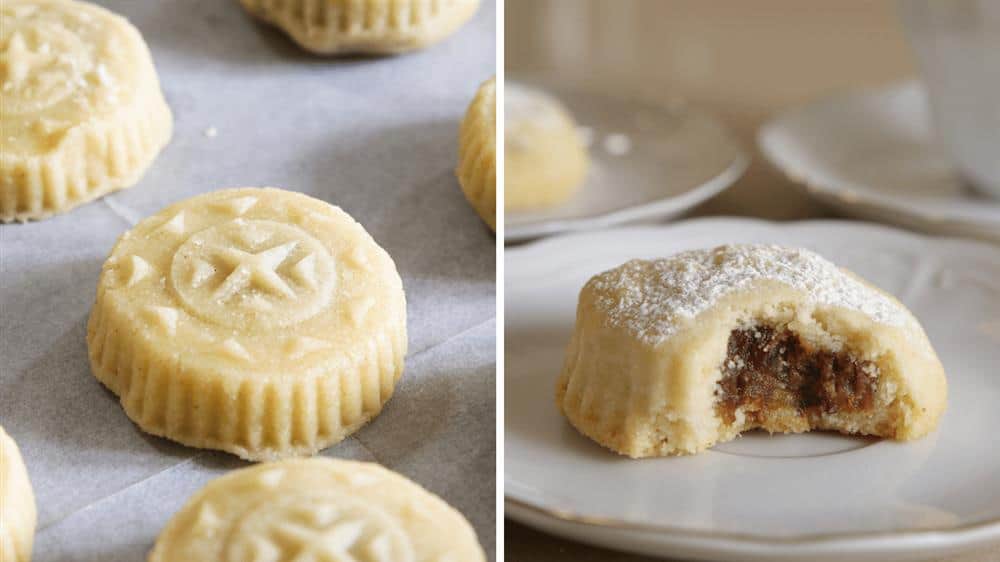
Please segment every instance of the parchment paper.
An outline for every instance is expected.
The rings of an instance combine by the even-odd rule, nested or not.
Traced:
[[[151,49],[175,123],[173,139],[142,180],[133,187],[44,222],[0,226],[0,423],[20,444],[40,509],[34,561],[142,561],[163,525],[194,491],[216,476],[247,464],[229,455],[189,448],[141,433],[127,418],[115,398],[91,376],[86,354],[85,327],[100,268],[116,238],[138,220],[184,198],[223,187],[274,186],[300,191],[343,207],[395,258],[407,294],[410,346],[403,381],[383,413],[354,436],[322,453],[327,456],[377,461],[409,477],[448,501],[470,519],[491,559],[495,541],[495,238],[466,204],[452,172],[456,162],[458,124],[479,83],[495,74],[495,4],[487,0],[473,20],[449,40],[419,53],[387,58],[324,59],[304,54],[281,33],[251,20],[234,0],[99,1],[129,19],[141,30]]]

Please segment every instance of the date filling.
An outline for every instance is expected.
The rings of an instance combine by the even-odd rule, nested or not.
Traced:
[[[857,359],[847,352],[818,349],[787,328],[759,325],[732,331],[729,338],[727,356],[722,366],[722,376],[717,389],[716,411],[725,423],[732,424],[736,419],[736,411],[742,407],[749,425],[761,424],[769,411],[793,409],[810,419],[821,414],[852,413],[872,410],[877,386],[877,366],[874,362]]]

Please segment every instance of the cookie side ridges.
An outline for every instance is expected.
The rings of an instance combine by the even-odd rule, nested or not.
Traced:
[[[123,109],[113,119],[93,123],[69,132],[53,151],[37,157],[8,156],[0,170],[0,183],[4,197],[0,198],[0,222],[19,221],[44,218],[86,202],[106,193],[131,186],[140,178],[169,139],[172,131],[172,116],[155,83],[145,103],[137,103],[134,109]]]
[[[406,349],[405,331],[398,326],[392,325],[371,337],[362,356],[351,371],[321,373],[322,363],[316,367],[317,371],[286,384],[276,379],[246,377],[205,377],[186,371],[180,359],[159,356],[149,340],[136,338],[132,347],[116,335],[128,325],[123,319],[115,319],[115,310],[100,293],[88,326],[88,342],[93,372],[102,383],[118,396],[129,417],[147,432],[173,439],[190,446],[222,449],[249,460],[269,460],[290,455],[311,454],[341,440],[375,416],[392,395],[394,384],[401,377]]]
[[[134,74],[134,87],[121,93],[124,102],[112,101],[101,110],[85,107],[72,118],[68,117],[38,150],[25,153],[0,151],[0,222],[36,220],[62,213],[107,193],[132,186],[139,179],[172,135],[172,115],[163,97],[149,51],[139,31],[123,18],[86,2],[52,2],[50,6],[72,13],[89,15],[88,21],[100,22],[101,32],[118,34],[119,48],[136,55],[137,66],[129,71]],[[35,118],[35,126],[47,130],[45,110]],[[100,66],[109,61],[98,58],[94,63]]]
[[[496,116],[489,110],[495,108],[495,99],[489,95],[485,86],[477,95],[467,112],[460,127],[459,140],[459,161],[456,173],[460,184],[467,198],[480,215],[495,230],[496,185],[495,125],[491,127],[491,120]]]
[[[375,2],[368,0],[242,0],[243,5],[257,17],[282,27],[304,48],[321,53],[332,53],[357,49],[370,52],[394,53],[411,49],[444,37],[471,17],[478,6],[478,0],[391,0],[387,2]]]

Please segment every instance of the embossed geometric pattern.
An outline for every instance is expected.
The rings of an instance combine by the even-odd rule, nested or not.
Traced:
[[[222,343],[219,350],[224,354],[235,359],[245,361],[249,361],[252,357],[245,347],[234,338],[229,338]]]
[[[242,216],[254,206],[257,202],[259,198],[252,196],[244,196],[223,200],[217,203],[217,206],[225,210],[235,216]]]
[[[237,562],[440,562],[450,561],[482,562],[486,559],[470,526],[459,513],[412,482],[377,465],[319,457],[286,461],[238,470],[212,482],[175,516],[161,535],[150,557],[150,562],[187,562],[193,558]],[[406,506],[420,503],[421,518],[408,517]]]
[[[199,232],[183,243],[174,256],[172,267],[172,282],[177,292],[192,313],[214,323],[233,326],[250,324],[262,327],[297,323],[318,313],[329,303],[336,277],[333,258],[318,240],[302,229],[273,221],[236,219]]]
[[[152,267],[147,261],[136,255],[132,255],[128,261],[128,270],[126,284],[127,287],[131,287],[148,276],[153,271]]]
[[[30,25],[22,25],[20,19],[14,17],[6,7],[2,10],[2,29],[0,38],[4,39],[0,53],[0,89],[4,97],[4,112],[14,114],[38,111],[55,104],[68,97],[76,90],[87,86],[86,74],[95,67],[95,62],[77,34],[59,21],[36,21]]]
[[[178,318],[178,313],[177,309],[170,307],[150,305],[145,308],[146,312],[150,319],[164,331],[167,335],[172,336],[176,335]]]
[[[229,562],[243,561],[304,562],[408,562],[414,560],[414,551],[403,527],[376,507],[367,505],[349,496],[334,496],[320,491],[311,496],[303,494],[282,494],[241,518],[225,549]]]
[[[346,437],[374,417],[392,394],[391,382],[400,378],[406,347],[405,296],[392,260],[351,217],[324,202],[282,190],[247,188],[210,193],[177,204],[141,222],[121,238],[104,269],[88,331],[92,370],[102,382],[121,396],[128,415],[147,431],[196,446],[223,449],[255,461],[313,453]],[[327,220],[298,220],[309,213],[326,216]],[[357,258],[368,264],[362,271],[353,264]]]
[[[4,157],[0,165],[0,221],[42,219],[69,209],[111,191],[128,187],[136,182],[171,136],[172,117],[162,95],[150,55],[138,31],[124,19],[90,2],[72,1],[3,0],[0,5],[0,152]]]
[[[162,229],[167,232],[179,235],[184,233],[186,228],[185,223],[185,216],[183,211],[179,212],[163,224]]]

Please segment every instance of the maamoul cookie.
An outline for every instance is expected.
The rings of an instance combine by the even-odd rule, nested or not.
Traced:
[[[30,562],[36,523],[36,508],[32,490],[27,471],[16,443],[0,426],[0,562]]]
[[[214,480],[193,496],[163,529],[149,557],[149,562],[180,562],[203,561],[228,562],[277,561],[434,562],[483,562],[486,558],[469,523],[449,505],[411,481],[378,465],[318,457],[263,464],[235,471]]]
[[[120,238],[103,267],[87,333],[91,369],[97,378],[119,396],[127,415],[144,430],[195,447],[221,449],[251,460],[265,460],[313,453],[343,439],[380,412],[401,375],[406,348],[406,307],[402,284],[391,258],[355,220],[338,208],[304,195],[277,189],[242,188],[217,191],[182,201],[139,223]]]
[[[468,201],[485,222],[495,231],[496,225],[496,96],[495,79],[491,79],[480,87],[468,109],[460,127],[459,150],[459,163],[455,173]]]
[[[530,210],[548,207],[565,202],[574,195],[585,178],[589,163],[587,152],[577,132],[576,125],[566,108],[555,98],[543,92],[508,81],[504,89],[505,117],[505,210]]]
[[[162,95],[150,54],[138,31],[127,20],[92,4],[71,0],[4,0],[0,7],[0,157],[0,221],[40,219],[62,212],[112,191],[128,187],[136,183],[171,136],[172,117]]]
[[[580,292],[575,329],[557,387],[557,403],[575,428],[611,450],[633,457],[696,453],[754,427],[774,432],[801,432],[816,429],[908,440],[921,437],[934,429],[945,407],[947,390],[943,369],[918,321],[893,297],[809,251],[764,245],[736,245],[680,253],[670,258],[650,261],[634,260],[592,278]]]
[[[420,49],[442,40],[453,33],[473,16],[479,5],[479,0],[241,0],[242,5],[257,18],[281,28],[297,43],[306,50],[319,54],[367,53],[376,54],[393,54]]]

